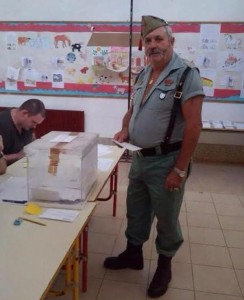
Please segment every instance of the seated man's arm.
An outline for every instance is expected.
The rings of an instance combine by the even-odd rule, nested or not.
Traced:
[[[25,155],[23,150],[19,151],[18,153],[8,154],[7,154],[4,156],[7,163],[7,165],[9,165],[20,159],[24,157]]]

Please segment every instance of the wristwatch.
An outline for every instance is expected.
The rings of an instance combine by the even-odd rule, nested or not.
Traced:
[[[175,173],[177,173],[178,176],[182,178],[185,178],[186,176],[186,171],[178,169],[176,166],[174,169],[173,169]]]

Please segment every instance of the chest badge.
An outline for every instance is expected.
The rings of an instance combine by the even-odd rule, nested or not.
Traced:
[[[164,82],[165,85],[168,86],[172,85],[174,81],[172,80],[174,79],[169,78],[167,79],[165,79]]]
[[[166,95],[164,93],[160,93],[159,97],[162,101],[164,99]]]

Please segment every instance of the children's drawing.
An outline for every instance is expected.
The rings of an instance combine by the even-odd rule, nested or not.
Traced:
[[[62,48],[63,47],[64,48],[68,46],[71,46],[71,41],[67,35],[63,34],[61,35],[56,35],[54,38],[54,44],[57,49],[61,43]]]
[[[238,50],[241,49],[242,43],[241,39],[238,38],[238,39],[232,36],[234,35],[228,33],[224,35],[225,40],[225,44],[228,49]]]

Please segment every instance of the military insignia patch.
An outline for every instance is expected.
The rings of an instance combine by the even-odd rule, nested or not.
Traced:
[[[168,86],[172,85],[174,81],[172,80],[174,79],[169,78],[167,79],[165,79],[164,82],[165,85]]]

